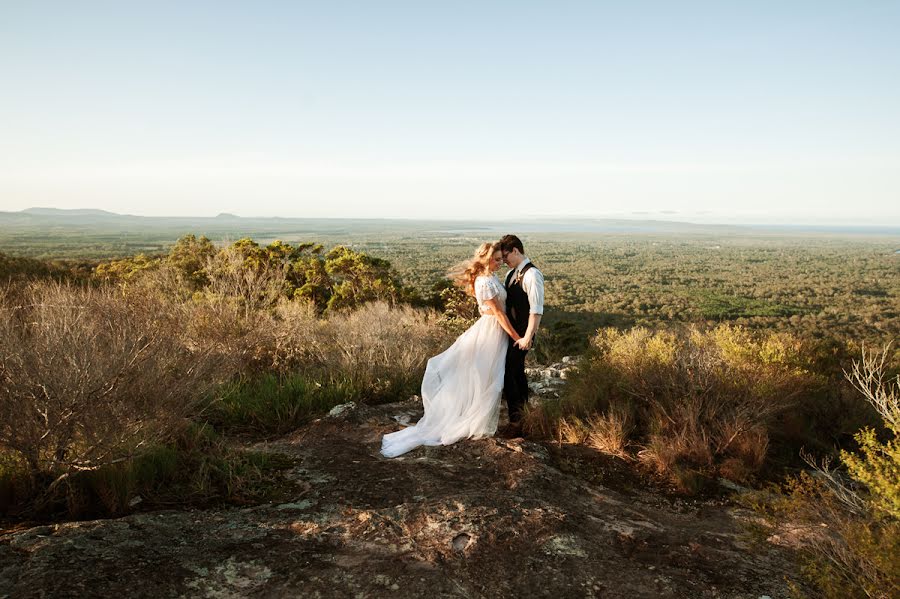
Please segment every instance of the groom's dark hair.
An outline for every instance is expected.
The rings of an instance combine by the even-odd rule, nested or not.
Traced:
[[[518,249],[520,253],[524,254],[524,249],[521,241],[516,235],[505,235],[499,240],[498,244],[503,252],[509,252],[514,249]]]

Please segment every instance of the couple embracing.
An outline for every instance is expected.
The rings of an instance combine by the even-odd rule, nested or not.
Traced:
[[[474,256],[451,271],[452,280],[476,299],[481,317],[444,352],[428,360],[421,388],[425,414],[415,425],[383,436],[381,454],[387,457],[395,457],[423,445],[448,445],[462,439],[491,436],[497,431],[501,394],[506,398],[510,423],[502,433],[506,437],[522,436],[521,417],[529,395],[524,358],[531,347],[543,313],[544,283],[543,275],[525,255],[522,243],[515,235],[507,235],[495,243],[485,243],[475,250]],[[502,284],[496,276],[502,262],[510,268]]]

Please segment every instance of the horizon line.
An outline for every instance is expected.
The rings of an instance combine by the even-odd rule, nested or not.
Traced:
[[[795,220],[787,218],[771,222],[749,221],[738,222],[720,221],[699,222],[694,220],[679,220],[679,218],[691,218],[703,215],[670,211],[637,211],[630,214],[577,214],[573,213],[560,215],[534,214],[526,214],[508,219],[513,222],[537,222],[543,220],[549,222],[566,222],[590,220],[601,221],[624,221],[666,223],[699,226],[745,227],[750,228],[781,227],[836,228],[869,229],[900,229],[900,223],[877,223],[841,222],[836,219],[816,222]],[[417,221],[446,222],[495,223],[498,218],[413,217],[409,216],[358,217],[336,216],[296,216],[264,215],[244,216],[229,212],[220,212],[214,215],[152,215],[115,212],[100,208],[58,208],[50,206],[34,206],[18,210],[0,211],[9,214],[29,214],[30,211],[41,210],[69,213],[93,211],[114,216],[156,219],[214,219],[224,217],[249,220],[276,219],[318,221],[327,220],[350,221],[400,221],[413,222]],[[723,218],[740,219],[740,215]]]

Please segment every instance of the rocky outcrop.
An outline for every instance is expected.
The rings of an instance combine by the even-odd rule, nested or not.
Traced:
[[[276,442],[258,445],[254,449],[289,455],[293,465],[287,474],[289,492],[285,500],[251,507],[139,513],[116,519],[72,522],[0,533],[0,597],[432,597],[727,597],[752,599],[788,596],[785,578],[795,576],[783,549],[773,546],[751,549],[740,528],[745,513],[721,500],[695,501],[668,497],[646,489],[612,458],[574,448],[492,438],[461,442],[449,447],[420,448],[398,459],[384,459],[378,452],[382,435],[422,416],[420,403],[412,401],[370,408],[346,404],[320,420]],[[590,464],[590,470],[564,466],[578,463]]]
[[[546,366],[526,368],[526,374],[529,380],[529,387],[532,392],[531,403],[535,403],[545,400],[558,399],[567,379],[571,376],[581,358],[580,356],[566,356],[559,362]]]

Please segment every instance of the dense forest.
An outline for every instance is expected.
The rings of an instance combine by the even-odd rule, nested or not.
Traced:
[[[819,338],[836,337],[881,343],[900,335],[900,239],[880,236],[756,236],[539,233],[524,236],[527,252],[545,274],[547,289],[545,331],[575,352],[598,327],[667,326],[674,324],[728,322],[754,328],[794,331]],[[489,233],[448,234],[399,232],[380,234],[364,230],[345,232],[321,231],[318,238],[284,239],[285,243],[309,250],[343,246],[382,260],[394,273],[395,283],[407,289],[409,300],[440,307],[447,267],[465,258]],[[63,276],[69,271],[76,278],[88,278],[104,258],[151,261],[178,247],[174,240],[149,247],[156,251],[120,253],[109,239],[83,239],[71,259],[71,238],[53,240],[50,234],[43,250],[20,243],[0,257],[0,277],[27,272],[44,276]],[[262,248],[276,240],[256,238]],[[26,257],[39,254],[52,256],[44,261]]]
[[[895,253],[900,240],[756,237],[752,238],[707,237],[658,238],[651,236],[537,235],[527,238],[527,252],[546,274],[549,323],[572,322],[582,331],[600,327],[726,321],[757,328],[782,328],[822,337],[834,335],[874,340],[896,337],[900,331],[900,254]],[[390,260],[407,282],[424,292],[439,281],[444,266],[463,256],[479,237],[428,242],[412,238],[356,244],[361,248]]]

